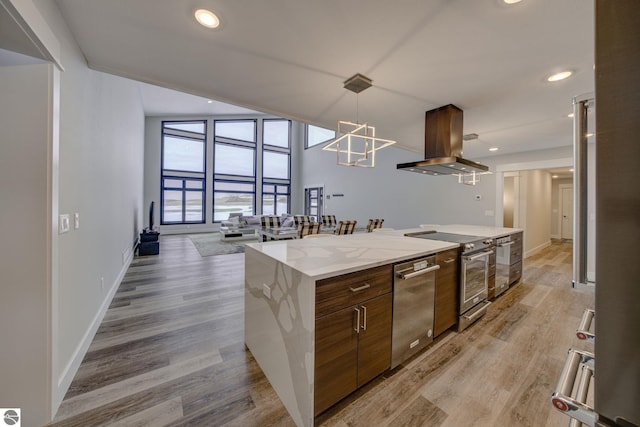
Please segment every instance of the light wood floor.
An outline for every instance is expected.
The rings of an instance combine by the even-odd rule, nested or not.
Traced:
[[[53,426],[267,426],[291,426],[292,421],[255,361],[243,345],[243,254],[201,257],[187,236],[161,236],[161,255],[134,259],[58,412]],[[571,245],[556,241],[551,247],[526,260],[523,280],[496,300],[485,317],[462,333],[447,332],[424,352],[372,382],[319,417],[316,424],[325,426],[567,426],[568,418],[551,408],[550,397],[559,376],[569,347],[594,350],[574,336],[584,308],[593,306],[593,293],[571,289]]]

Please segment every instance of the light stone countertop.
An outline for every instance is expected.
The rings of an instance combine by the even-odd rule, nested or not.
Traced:
[[[350,235],[322,237],[248,244],[246,246],[288,266],[316,280],[334,276],[436,253],[441,251],[458,247],[455,243],[405,237],[398,230],[394,233],[382,231],[370,233],[358,233]]]
[[[435,224],[428,228],[423,228],[419,227],[407,229],[395,230],[383,230],[376,232],[387,235],[394,235],[401,236],[408,233],[420,233],[434,230],[440,232],[462,235],[475,236],[487,238],[494,238],[524,231],[523,229],[517,228],[509,228],[489,226],[469,225],[451,224],[453,225],[437,225]]]

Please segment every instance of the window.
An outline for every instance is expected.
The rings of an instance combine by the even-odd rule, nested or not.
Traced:
[[[309,148],[323,143],[328,142],[336,138],[336,133],[334,130],[323,128],[322,128],[310,124],[306,125],[306,129],[305,148]]]
[[[249,118],[194,120],[166,120],[162,122],[160,225],[197,224],[227,220],[230,213],[239,213],[247,216],[259,213],[278,215],[291,212],[291,168],[292,122],[286,118]]]
[[[217,222],[228,218],[230,212],[238,212],[248,215],[255,214],[256,198],[256,120],[215,120],[214,145],[214,172],[213,207],[213,221]]]
[[[263,147],[262,176],[263,180],[262,193],[262,214],[278,215],[290,212],[291,181],[290,176],[291,151],[290,146],[291,124],[290,120],[276,119],[264,119],[263,124]]]
[[[263,124],[263,144],[285,148],[289,148],[290,142],[290,122],[287,120],[264,120]]]
[[[290,202],[290,185],[285,185],[263,184],[263,196],[262,200],[263,202],[262,213],[266,215],[279,215],[289,212]]]
[[[192,223],[204,223],[204,179],[199,179],[172,177],[163,177],[162,209],[161,214],[163,224]]]
[[[248,216],[254,214],[255,206],[255,184],[247,182],[237,182],[216,180],[214,184],[214,221],[226,220],[231,212],[240,212],[244,215]]]
[[[161,178],[162,186],[160,218],[161,216],[161,224],[205,223],[204,211],[205,195],[206,121],[164,121],[162,125],[162,165]]]

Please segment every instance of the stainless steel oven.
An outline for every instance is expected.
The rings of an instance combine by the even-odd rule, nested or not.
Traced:
[[[462,235],[451,233],[428,231],[424,232],[407,234],[407,236],[420,238],[458,243],[460,247],[460,277],[459,290],[460,288],[458,331],[463,330],[486,313],[487,308],[491,303],[487,301],[488,291],[489,265],[489,257],[493,252],[492,247],[494,243],[492,239],[475,236]]]
[[[491,250],[483,250],[471,253],[462,253],[461,264],[461,274],[462,272],[460,303],[460,313],[464,313],[483,300],[487,299],[487,293],[489,256],[493,253]]]

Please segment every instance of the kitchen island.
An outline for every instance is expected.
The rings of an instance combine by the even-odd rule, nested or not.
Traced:
[[[335,298],[340,299],[342,287],[351,285],[356,290],[361,287],[352,283],[364,283],[370,295],[388,305],[391,299],[391,264],[456,248],[458,246],[451,243],[412,238],[386,233],[363,233],[343,236],[248,244],[245,253],[245,343],[251,352],[297,425],[312,426],[318,409],[315,401],[316,327],[316,287],[318,282],[331,283],[331,278],[336,278]],[[332,297],[330,292],[325,301],[330,301]],[[377,309],[373,315],[386,311]],[[392,312],[389,307],[387,317]]]

